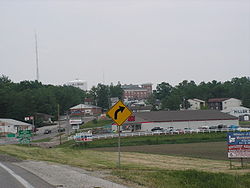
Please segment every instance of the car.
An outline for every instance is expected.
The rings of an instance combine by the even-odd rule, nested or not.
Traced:
[[[161,131],[164,129],[160,127],[155,127],[151,129],[152,132],[160,130]]]
[[[45,129],[44,132],[44,134],[50,134],[51,132],[51,130],[47,129]]]
[[[174,131],[173,129],[173,134],[184,134],[184,131],[181,129],[175,129]]]
[[[189,128],[184,128],[184,133],[191,133],[195,132],[193,129]]]
[[[62,127],[58,129],[58,132],[65,132],[65,128],[62,128]]]

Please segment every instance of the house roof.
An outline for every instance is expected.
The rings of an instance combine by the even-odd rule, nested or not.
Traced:
[[[211,103],[216,102],[222,102],[231,98],[212,98],[208,100],[209,104],[211,101]]]
[[[80,104],[78,105],[77,105],[73,107],[70,108],[70,110],[79,109],[92,108],[102,108],[97,106],[92,105]]]
[[[212,120],[237,120],[238,118],[228,114],[226,114],[216,110],[184,110],[182,111],[158,111],[144,112],[140,112],[134,113],[137,122],[141,121],[146,122],[161,122],[180,121],[193,121]]]
[[[8,119],[0,118],[0,122],[9,124],[21,126],[25,125],[27,126],[31,126],[33,125],[24,122],[12,119]]]
[[[194,98],[195,99],[189,99],[187,100],[192,100],[198,102],[203,102],[204,103],[206,101],[198,99]]]
[[[132,106],[129,108],[133,111],[134,110],[151,110],[152,109],[152,105],[149,105],[145,106]]]

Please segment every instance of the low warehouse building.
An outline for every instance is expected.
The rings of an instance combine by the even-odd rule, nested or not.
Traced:
[[[141,131],[149,131],[155,127],[160,127],[164,129],[171,127],[175,129],[182,129],[187,128],[196,129],[203,126],[209,127],[214,126],[222,125],[226,126],[235,125],[239,126],[239,121],[237,117],[215,110],[187,110],[183,111],[157,111],[147,112],[133,113],[134,118],[130,118],[122,125],[122,130]],[[116,129],[116,126],[113,126],[113,129]]]
[[[19,130],[31,130],[33,129],[33,125],[20,121],[19,121],[12,119],[4,119],[0,118],[0,134],[6,135],[5,134],[11,133],[15,134],[18,133]]]
[[[70,108],[70,117],[78,117],[87,116],[91,116],[95,115],[93,116],[100,115],[102,113],[102,109],[103,108],[92,105],[80,104]]]

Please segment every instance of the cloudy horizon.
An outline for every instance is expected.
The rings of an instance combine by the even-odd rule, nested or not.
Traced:
[[[1,24],[0,47],[0,58],[1,74],[8,76],[12,81],[17,82],[24,80],[36,80],[35,41],[34,32],[37,31],[38,41],[39,63],[39,81],[45,84],[61,85],[76,78],[87,81],[89,88],[100,83],[110,84],[112,81],[115,85],[119,80],[122,84],[138,84],[149,82],[155,85],[165,81],[172,85],[176,85],[184,80],[193,80],[198,84],[203,81],[208,82],[214,80],[225,82],[235,77],[250,76],[250,0],[244,0],[190,0],[186,1],[182,0],[144,0],[127,1],[119,0],[98,0],[92,1],[88,0],[62,1],[55,0],[51,1],[30,0],[10,1],[0,0],[0,20]]]

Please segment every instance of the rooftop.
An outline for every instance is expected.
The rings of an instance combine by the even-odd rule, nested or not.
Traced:
[[[160,122],[179,121],[193,121],[212,120],[237,120],[238,118],[228,114],[226,114],[216,110],[185,110],[181,111],[158,111],[144,112],[140,112],[134,113],[137,122],[143,120],[141,121],[148,122],[146,121],[155,122]]]
[[[30,126],[32,125],[25,122],[20,121],[12,119],[10,119],[0,118],[0,122],[10,124],[22,126],[23,125]]]
[[[75,106],[74,106],[69,109],[71,110],[78,109],[91,108],[102,108],[97,106],[92,105],[80,104]]]

